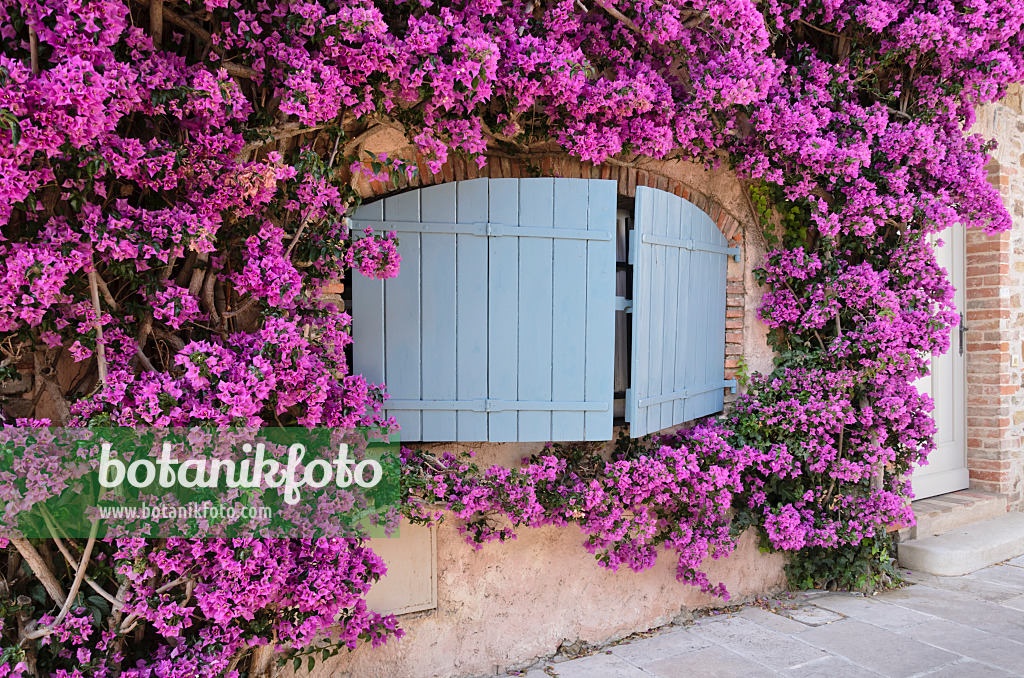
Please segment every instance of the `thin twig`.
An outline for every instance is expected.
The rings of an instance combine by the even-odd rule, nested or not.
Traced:
[[[149,372],[155,372],[157,371],[155,367],[150,360],[144,353],[140,347],[136,346],[136,356],[145,369]]]
[[[257,297],[250,297],[234,310],[226,311],[222,314],[223,319],[228,319],[237,316],[246,310],[255,303]]]
[[[239,157],[246,157],[248,153],[258,149],[270,143],[290,138],[302,134],[322,129],[328,125],[324,124],[311,126],[303,126],[297,122],[288,122],[276,127],[263,129],[262,132],[264,139],[246,144],[239,153]]]
[[[42,516],[52,537],[58,548],[76,575],[78,571],[78,564],[73,556],[65,545],[63,541],[57,534],[57,530],[55,525],[52,521],[52,516],[43,504],[42,511]],[[114,609],[123,607],[122,603],[100,586],[93,579],[86,577],[85,582],[96,592],[110,602]]]
[[[299,228],[291,240],[285,252],[284,259],[289,259],[299,239],[304,232],[310,220],[308,215],[301,223]]]
[[[837,33],[826,30],[812,24],[804,20],[799,20],[799,22],[819,32],[832,36],[839,38],[844,37]]]
[[[120,306],[116,301],[109,289],[107,284],[103,277],[97,273],[96,277],[98,286],[103,295],[105,300],[110,307],[115,310],[119,310]]]
[[[327,165],[329,168],[333,166],[337,152],[338,152],[339,144],[342,135],[338,134],[335,139],[334,145],[331,153],[329,157]]]
[[[33,631],[25,635],[22,642],[42,637],[50,634],[63,620],[67,616],[85,578],[86,572],[99,529],[99,520],[93,520],[88,539],[71,588],[61,609],[54,621],[42,628]]]
[[[93,262],[88,275],[93,307],[95,316],[94,321],[94,326],[96,330],[96,350],[99,378],[100,382],[105,386],[107,382],[107,364],[106,359],[102,325],[102,318],[99,299],[98,282],[98,275],[96,271],[95,262]]]
[[[37,31],[32,25],[29,25],[28,30],[29,34],[30,52],[30,58],[31,70],[34,75],[39,75],[41,71],[39,60],[39,43]]]
[[[640,35],[643,35],[642,31],[631,19],[614,7],[612,3],[607,0],[595,0],[595,4],[605,11],[609,15],[624,25],[632,31]]]
[[[178,585],[188,582],[190,578],[187,576],[181,576],[174,580],[165,584],[155,590],[157,594],[161,594],[166,592]]]

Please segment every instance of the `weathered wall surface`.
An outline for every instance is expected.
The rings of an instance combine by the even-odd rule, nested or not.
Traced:
[[[967,233],[967,372],[967,439],[971,485],[977,489],[1008,494],[1010,505],[1024,506],[1024,391],[1022,387],[1022,367],[1024,363],[1024,112],[1020,85],[1013,87],[1003,101],[980,108],[974,130],[1000,144],[990,153],[989,180],[998,188],[1013,219],[1013,230],[995,237],[977,231]]]
[[[694,588],[674,581],[675,562],[670,553],[661,554],[654,568],[642,573],[627,571],[612,572],[601,567],[582,546],[583,538],[577,528],[524,529],[514,542],[490,544],[474,552],[452,525],[442,525],[438,532],[438,609],[401,621],[407,636],[382,648],[363,647],[316,667],[313,678],[446,678],[454,676],[484,676],[533,663],[536,658],[553,654],[560,645],[579,642],[598,644],[667,623],[693,609],[723,603],[705,595]],[[739,549],[728,559],[711,563],[707,570],[713,581],[725,582],[735,601],[783,588],[782,557],[759,554],[755,538],[748,534],[743,538]]]

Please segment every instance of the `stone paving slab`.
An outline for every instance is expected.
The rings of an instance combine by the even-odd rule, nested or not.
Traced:
[[[876,673],[842,658],[830,655],[815,661],[783,671],[779,675],[795,678],[878,678],[880,674]]]
[[[785,669],[809,662],[826,656],[825,652],[802,641],[795,635],[786,635],[761,626],[749,620],[736,617],[731,617],[695,625],[689,629],[691,633],[709,640],[733,652],[772,669]]]
[[[649,678],[649,674],[614,655],[601,653],[587,657],[570,661],[556,665],[554,669],[559,678]]]
[[[1001,604],[1004,606],[1019,610],[1024,611],[1024,595],[1020,595],[1005,601]]]
[[[662,660],[709,647],[711,642],[693,635],[684,630],[678,630],[639,640],[610,648],[612,654],[638,667],[643,667]]]
[[[661,678],[733,678],[740,675],[746,678],[767,678],[779,675],[749,659],[740,656],[721,647],[710,647],[691,654],[682,655],[650,664],[646,669],[649,675]]]
[[[810,604],[787,610],[782,614],[797,622],[808,626],[817,627],[832,623],[844,619],[843,615],[815,604]]]
[[[999,603],[1021,594],[1019,590],[1003,584],[980,578],[975,574],[953,577],[942,577],[930,574],[913,572],[904,575],[905,581],[921,584],[933,588],[968,594],[972,598]]]
[[[658,634],[603,648],[584,658],[533,666],[525,678],[713,678],[879,678],[1024,678],[1024,586],[1018,586],[1019,570],[1024,573],[1024,556],[965,576],[907,575],[914,583],[903,588],[867,597],[855,594],[819,592],[797,594],[700,618],[694,623],[667,627]]]
[[[736,616],[747,619],[767,628],[783,633],[792,633],[806,630],[806,626],[788,617],[770,612],[760,607],[751,606],[743,609]]]
[[[946,621],[937,619],[906,630],[903,635],[919,641],[963,656],[976,661],[1010,671],[1024,671],[1024,644],[1012,640]]]
[[[1008,673],[999,669],[983,664],[969,660],[964,661],[953,664],[933,672],[929,672],[920,678],[1013,678],[1020,675],[1015,673]]]
[[[886,601],[959,624],[988,632],[1015,640],[1024,637],[1024,616],[1016,610],[991,602],[972,598],[968,595],[933,589],[922,586],[912,586],[885,594]]]
[[[993,566],[979,571],[970,576],[1004,586],[1016,589],[1019,592],[1024,592],[1024,566],[1016,566],[1009,564],[998,564]]]
[[[957,655],[863,622],[849,619],[809,630],[795,636],[832,654],[840,656],[857,665],[889,678],[906,678],[935,669],[960,659]]]
[[[914,626],[934,618],[932,616],[887,603],[876,597],[866,597],[862,595],[838,593],[816,600],[813,604],[834,611],[847,617],[878,626],[885,629],[896,631]]]

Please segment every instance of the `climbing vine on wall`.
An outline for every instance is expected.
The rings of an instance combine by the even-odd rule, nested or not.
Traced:
[[[1011,222],[983,169],[988,142],[968,133],[975,109],[1024,76],[1024,3],[1019,1],[601,0],[410,2],[231,0],[0,0],[0,379],[13,384],[32,372],[31,398],[4,404],[8,424],[379,426],[383,388],[350,373],[343,350],[351,341],[347,318],[320,294],[348,266],[374,277],[394,276],[400,263],[392,238],[351,232],[343,215],[357,200],[352,177],[383,179],[416,173],[408,162],[364,153],[366,138],[386,127],[404,132],[434,172],[455,152],[481,163],[489,147],[523,155],[551,142],[585,161],[651,156],[731,165],[751,189],[752,206],[773,240],[760,276],[768,290],[760,310],[780,359],[773,374],[754,376],[726,422],[583,471],[546,454],[510,475],[480,474],[458,461],[409,456],[409,512],[430,511],[411,497],[465,514],[474,541],[491,535],[475,513],[502,513],[519,525],[577,521],[604,564],[646,567],[657,544],[678,552],[681,579],[710,588],[697,569],[704,555],[728,552],[728,510],[761,527],[772,547],[809,555],[842,547],[863,550],[892,522],[906,518],[904,470],[931,449],[930,401],[912,388],[931,354],[946,349],[952,293],[936,263],[928,237],[953,224],[999,232]],[[312,638],[341,618],[336,648],[395,636],[396,624],[366,611],[362,596],[384,568],[359,539],[327,542],[96,540],[80,543],[17,539],[8,544],[1,602],[4,675],[117,676],[265,675],[276,670],[275,653],[310,652]],[[649,493],[622,484],[650,472]],[[664,509],[652,509],[661,492],[673,499]],[[636,519],[608,518],[626,505]]]

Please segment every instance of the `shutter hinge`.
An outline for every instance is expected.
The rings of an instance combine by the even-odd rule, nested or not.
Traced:
[[[499,237],[503,235],[503,224],[491,222],[478,222],[473,225],[478,235],[492,237]]]
[[[632,300],[624,297],[615,297],[615,311],[623,311],[627,313],[632,313],[633,309],[633,304]]]

